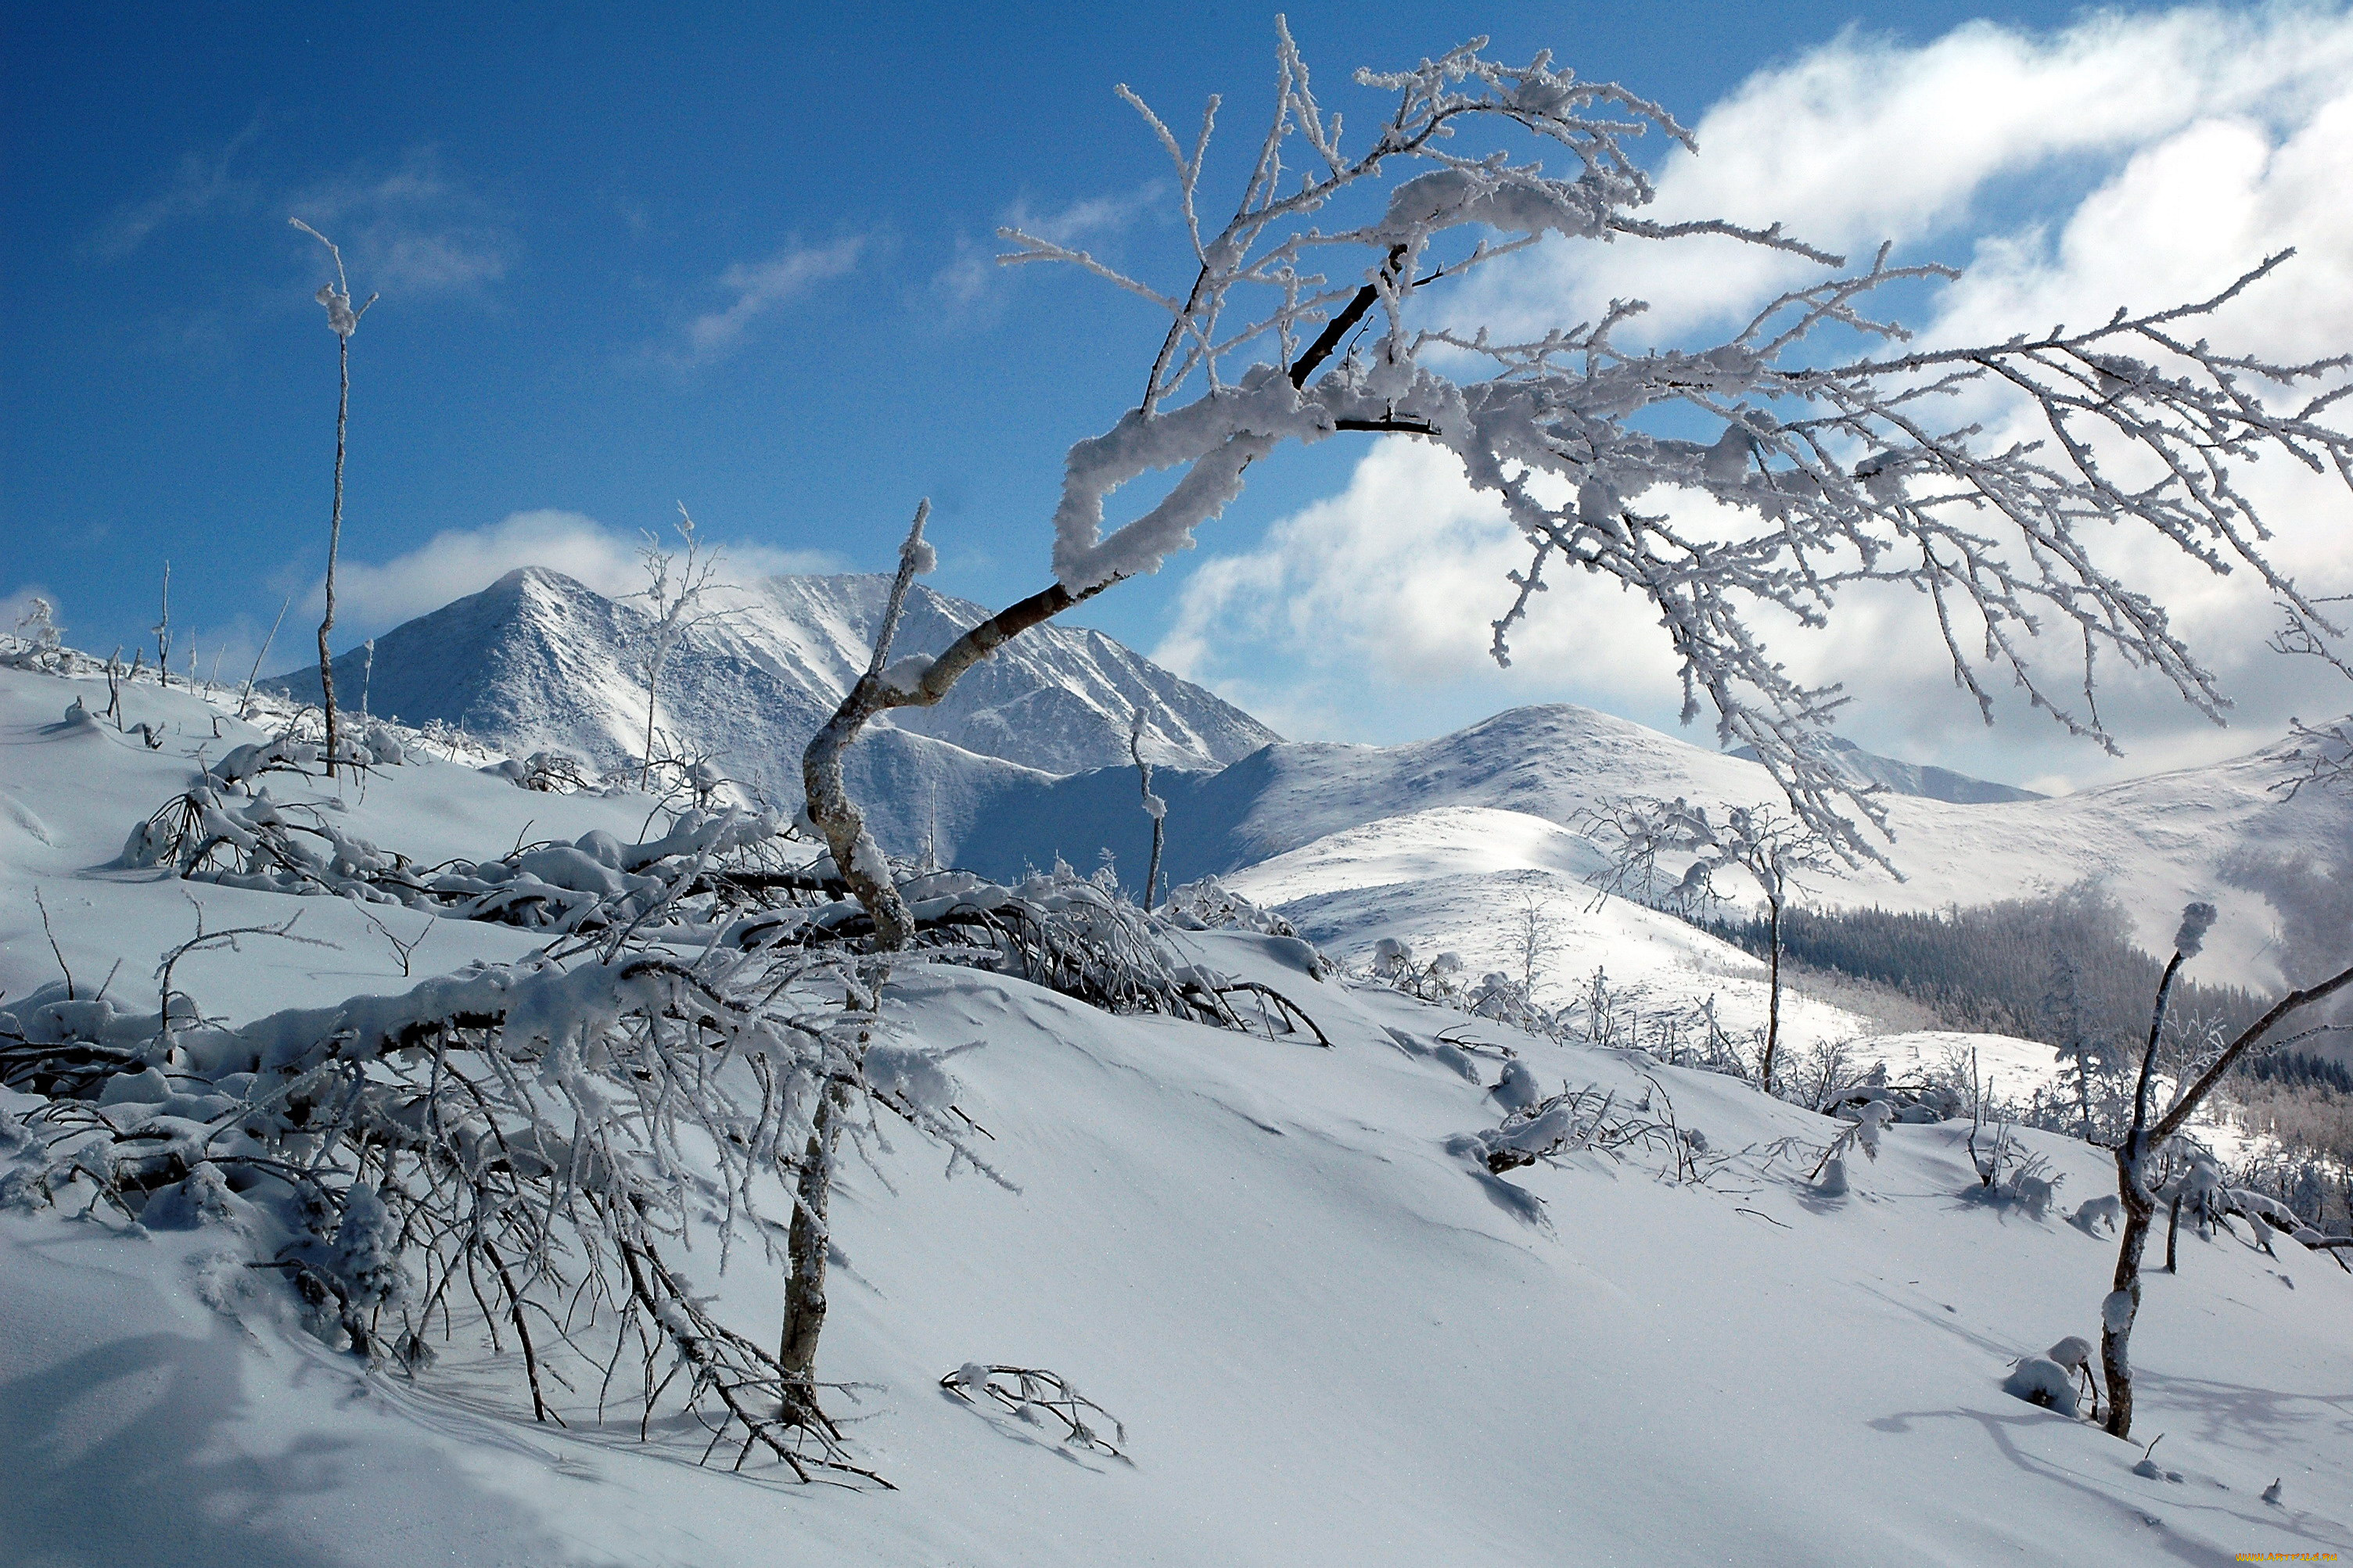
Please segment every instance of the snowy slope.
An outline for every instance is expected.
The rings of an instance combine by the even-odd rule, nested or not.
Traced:
[[[2036,792],[1974,777],[1932,764],[1920,764],[1872,753],[1841,737],[1831,741],[1832,766],[1859,788],[1877,785],[1894,793],[1937,799],[1955,804],[1986,804],[2046,798]],[[1752,761],[1757,760],[1753,747],[1735,748],[1732,754]]]
[[[645,693],[635,662],[649,621],[638,605],[607,599],[553,570],[529,567],[375,639],[372,668],[359,648],[336,661],[339,704],[394,716],[415,725],[439,719],[517,752],[554,744],[607,763],[644,752]],[[694,630],[666,665],[658,721],[679,753],[718,756],[733,775],[780,795],[797,795],[800,751],[865,668],[890,582],[878,574],[767,578],[732,596],[733,618]],[[1253,719],[1092,630],[1055,625],[1032,630],[978,668],[937,708],[895,714],[899,726],[976,753],[1056,773],[1125,762],[1131,717],[1141,701],[1154,755],[1177,764],[1216,767],[1278,738]],[[912,592],[897,647],[901,653],[936,652],[988,613],[981,606],[917,587]],[[317,672],[294,669],[271,683],[306,700],[318,700]]]
[[[593,1422],[587,1392],[556,1400],[568,1428],[533,1425],[511,1365],[459,1341],[418,1381],[364,1370],[291,1328],[277,1275],[218,1264],[227,1237],[38,1214],[0,1214],[0,1557],[30,1564],[774,1564],[2091,1563],[2225,1563],[2241,1552],[2353,1552],[2353,1462],[2340,1393],[2353,1382],[2353,1277],[2286,1244],[2278,1261],[2228,1241],[2187,1241],[2183,1273],[2152,1279],[2136,1340],[2143,1432],[2181,1482],[2134,1477],[2131,1447],[2000,1393],[2010,1358],[2095,1327],[2114,1247],[2063,1223],[1971,1205],[1959,1126],[1894,1127],[1847,1198],[1827,1198],[1761,1147],[1786,1136],[1816,1150],[1836,1128],[1725,1079],[1535,1039],[1302,973],[1280,943],[1203,933],[1201,961],[1282,988],[1312,1011],[1335,1049],[1094,1012],[1009,979],[918,968],[893,984],[895,1026],[931,1044],[985,1043],[956,1059],[961,1097],[1016,1191],[944,1173],[940,1152],[908,1133],[849,1170],[835,1207],[840,1267],[820,1369],[864,1385],[851,1438],[900,1490],[856,1493],[701,1468],[679,1439]],[[133,715],[164,724],[164,748],[55,728],[69,683],[0,671],[0,984],[13,995],[56,972],[29,891],[40,885],[69,964],[147,986],[158,952],[191,930],[191,892],[216,922],[280,920],[291,903],[333,950],[261,941],[184,964],[180,981],[225,1016],[403,984],[355,907],[105,872],[124,829],[236,734],[184,695],[137,690]],[[1483,1088],[1395,1043],[1462,1027],[1522,1051],[1546,1083],[1594,1083],[1635,1104],[1651,1081],[1728,1162],[1705,1188],[1664,1183],[1654,1161],[1584,1156],[1482,1183],[1444,1144],[1497,1119]],[[523,833],[635,832],[630,802],[531,795],[453,763],[387,770],[343,792],[354,829],[418,853],[487,853]],[[1266,889],[1328,898],[1370,879],[1576,872],[1580,850],[1541,824],[1442,815],[1265,868]],[[971,1358],[1055,1367],[1126,1422],[1131,1465],[1083,1455],[942,1394],[938,1376]],[[746,1327],[774,1323],[779,1281],[746,1251],[723,1278],[723,1306]],[[444,921],[419,970],[513,951],[519,933]],[[2060,1167],[2065,1205],[2106,1190],[2104,1155],[2030,1133]],[[1612,973],[1641,964],[1626,936],[1596,932]]]
[[[2240,853],[2336,866],[2353,849],[2353,797],[2316,789],[2284,801],[2272,786],[2290,773],[2280,744],[2225,763],[2133,780],[2063,797],[1975,805],[1898,795],[1885,800],[1895,839],[1883,847],[1905,879],[1869,866],[1819,879],[1808,891],[1818,904],[1929,910],[2013,898],[2095,877],[2106,882],[2135,918],[2139,943],[2154,951],[2169,938],[2187,899],[2211,899],[2223,912],[2209,947],[2210,978],[2270,987],[2282,980],[2277,927],[2299,912],[2278,909],[2225,875],[2226,863]],[[1450,736],[1389,748],[1295,742],[1273,745],[1217,773],[1163,772],[1155,786],[1168,801],[1168,864],[1174,879],[1231,872],[1340,833],[1407,818],[1438,807],[1489,807],[1568,827],[1582,812],[1631,795],[1684,796],[1707,803],[1753,804],[1779,798],[1761,766],[1586,709],[1555,705],[1513,710]],[[985,870],[1060,853],[1078,865],[1108,845],[1133,881],[1148,848],[1148,823],[1137,808],[1133,773],[1111,770],[1051,781],[1023,781],[983,798],[955,853]]]
[[[1556,1010],[1589,994],[1598,971],[1640,1038],[1643,1017],[1685,1017],[1712,1000],[1722,1028],[1752,1050],[1767,1022],[1770,989],[1764,963],[1683,921],[1620,898],[1599,900],[1588,879],[1602,864],[1588,840],[1540,817],[1488,807],[1436,807],[1325,837],[1225,878],[1233,889],[1274,909],[1336,957],[1362,962],[1383,937],[1406,942],[1424,956],[1453,950],[1472,974],[1496,969],[1518,977],[1526,960],[1517,931],[1525,910],[1539,915],[1548,945],[1534,963],[1534,999]],[[1784,994],[1781,1024],[1786,1063],[1801,1064],[1813,1047],[1836,1045],[1862,1068],[1883,1061],[1894,1081],[1918,1081],[1975,1048],[2003,1095],[2020,1099],[2059,1080],[2055,1053],[2040,1042],[1944,1031],[1896,1036],[1874,1035],[1869,1020],[1829,1002],[1791,989]]]

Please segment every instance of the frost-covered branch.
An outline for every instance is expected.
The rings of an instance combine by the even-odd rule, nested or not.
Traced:
[[[1765,904],[1768,941],[1768,1016],[1759,1064],[1759,1080],[1768,1093],[1775,1091],[1781,995],[1782,922],[1790,900],[1809,875],[1831,868],[1836,847],[1832,841],[1767,805],[1729,808],[1719,822],[1704,807],[1677,797],[1672,802],[1638,797],[1581,814],[1576,825],[1601,847],[1609,863],[1596,883],[1601,897],[1615,892],[1691,916],[1725,900],[1719,879],[1739,875],[1756,887]],[[1681,876],[1662,889],[1662,858],[1687,860]]]
[[[639,650],[639,666],[647,685],[647,730],[639,782],[640,787],[649,787],[655,764],[658,705],[661,675],[671,651],[695,629],[729,622],[734,612],[708,603],[711,595],[726,585],[718,579],[722,555],[703,543],[688,510],[681,502],[676,528],[683,550],[664,550],[656,536],[647,532],[638,553],[649,584],[629,597],[644,599],[650,621]]]
[[[765,1451],[805,1480],[827,1470],[864,1476],[821,1404],[814,1324],[776,1354],[721,1318],[704,1274],[751,1246],[787,1274],[787,1297],[808,1294],[807,1226],[821,1224],[837,1148],[874,1136],[876,1109],[916,1128],[986,1174],[941,1052],[900,1037],[881,1016],[881,972],[838,952],[741,951],[712,945],[690,957],[653,947],[465,969],[400,993],[275,1014],[238,1026],[204,1018],[164,973],[160,1011],[143,1014],[50,985],[0,1014],[0,1082],[48,1098],[0,1142],[0,1205],[105,1204],[152,1226],[225,1224],[245,1235],[259,1266],[284,1273],[322,1340],[420,1374],[459,1329],[516,1337],[535,1416],[598,1420],[611,1398],[634,1405],[643,1432],[661,1408],[702,1423],[712,1453]],[[234,935],[211,931],[179,951]]]
[[[1175,168],[1187,240],[1181,283],[1160,287],[1041,237],[1007,230],[1008,261],[1073,264],[1132,290],[1167,316],[1135,406],[1071,448],[1053,524],[1052,585],[978,626],[914,679],[850,695],[828,742],[834,754],[881,707],[936,702],[969,666],[1005,640],[1126,577],[1155,571],[1236,497],[1249,466],[1281,447],[1351,433],[1404,434],[1445,447],[1474,489],[1497,500],[1530,552],[1493,631],[1499,662],[1535,595],[1582,572],[1649,600],[1679,661],[1686,721],[1712,707],[1721,741],[1752,748],[1806,829],[1847,858],[1885,858],[1863,825],[1885,828],[1883,806],[1828,762],[1821,736],[1844,697],[1792,678],[1759,631],[1768,618],[1822,627],[1847,590],[1878,583],[1911,589],[1933,607],[1955,679],[1991,718],[1993,683],[2006,679],[2066,728],[2113,750],[2093,679],[2100,658],[2153,670],[2218,722],[2227,700],[2155,599],[2105,565],[2098,539],[2120,524],[2155,535],[2211,572],[2247,568],[2293,606],[2312,606],[2261,552],[2266,531],[2233,468],[2270,453],[2353,486],[2353,438],[2337,419],[2353,359],[2276,364],[2219,351],[2191,331],[2285,261],[2271,257],[2210,299],[1988,345],[1916,350],[1873,302],[1889,289],[1953,278],[1950,268],[1892,264],[1886,246],[1860,268],[1781,232],[1711,220],[1659,224],[1641,215],[1655,193],[1630,147],[1653,132],[1688,148],[1693,138],[1665,110],[1614,84],[1583,81],[1542,54],[1521,65],[1489,58],[1476,39],[1403,71],[1355,78],[1390,104],[1367,135],[1351,138],[1318,100],[1289,33],[1278,24],[1276,103],[1230,208],[1211,202],[1205,153],[1219,107],[1214,99],[1191,147],[1124,89]],[[1825,268],[1715,345],[1634,349],[1617,341],[1641,300],[1513,340],[1444,321],[1446,285],[1536,244],[1675,245],[1703,239],[1765,247]],[[1123,486],[1174,470],[1161,499],[1121,522],[1109,510]],[[2063,690],[2029,655],[2044,634],[2082,648]],[[1479,155],[1452,152],[1455,133],[1477,128]]]
[[[2291,719],[2291,738],[2296,744],[2286,759],[2302,770],[2274,787],[2285,798],[2293,798],[2306,784],[2353,791],[2353,716],[2316,724],[2306,724],[2300,719]],[[2318,659],[2353,682],[2353,662],[2334,645],[2332,638],[2341,634],[2337,626],[2292,603],[2279,605],[2284,621],[2269,644],[2275,653]],[[2345,603],[2342,595],[2320,603]]]

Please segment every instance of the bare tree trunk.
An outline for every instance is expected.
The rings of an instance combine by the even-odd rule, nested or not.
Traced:
[[[2164,1269],[2168,1274],[2177,1273],[2177,1249],[2179,1227],[2182,1200],[2180,1193],[2177,1190],[2170,1205]]]
[[[796,1193],[796,1204],[788,1237],[789,1276],[786,1286],[778,1361],[782,1370],[781,1418],[796,1426],[828,1426],[816,1397],[814,1370],[818,1343],[827,1315],[826,1278],[829,1249],[829,1196],[831,1173],[839,1134],[840,1089],[829,1083],[821,1090]]]
[[[2145,1160],[2135,1155],[2128,1145],[2115,1151],[2125,1215],[2111,1296],[2103,1308],[2102,1362],[2108,1399],[2105,1430],[2121,1438],[2129,1436],[2135,1396],[2128,1356],[2129,1333],[2141,1300],[2140,1267],[2155,1206],[2141,1177]]]
[[[963,674],[1011,638],[1091,597],[1120,579],[1114,578],[1075,594],[1058,582],[975,626],[926,667],[921,676],[904,687],[882,680],[896,614],[913,574],[905,552],[893,592],[893,605],[870,668],[812,741],[803,761],[808,820],[825,838],[841,877],[875,921],[877,951],[893,951],[904,946],[913,931],[913,918],[892,879],[883,856],[866,828],[862,814],[848,793],[841,773],[846,752],[873,715],[901,706],[932,706],[943,700]],[[928,501],[920,508],[909,542],[919,542]]]
[[[2290,992],[2226,1047],[2152,1125],[2149,1121],[2149,1096],[2170,990],[2188,954],[2178,949],[2162,975],[2138,1078],[2131,1128],[2115,1152],[2125,1217],[2112,1294],[2103,1305],[2102,1358],[2110,1404],[2105,1429],[2116,1437],[2129,1437],[2133,1405],[2128,1342],[2141,1298],[2140,1264],[2156,1205],[2145,1181],[2149,1156],[2182,1128],[2224,1075],[2280,1021],[2353,984],[2353,966],[2316,985]],[[2173,1265],[2172,1237],[2169,1233],[2168,1268]]]
[[[329,640],[335,612],[335,574],[343,498],[349,384],[348,367],[348,336],[338,333],[340,384],[330,542],[324,585],[324,612],[317,635],[325,726],[326,774],[334,777],[339,734]]]
[[[649,663],[649,706],[646,738],[641,771],[640,788],[649,788],[656,726],[656,708],[659,670],[662,654],[659,648]]]
[[[240,698],[238,715],[240,719],[248,718],[252,691],[260,667],[282,622],[284,615],[290,603],[290,594],[281,599],[281,607],[256,658]]]
[[[913,918],[891,876],[885,858],[866,826],[862,813],[849,794],[843,777],[844,753],[874,714],[882,710],[876,674],[863,676],[811,742],[803,761],[807,816],[826,839],[839,874],[875,922],[875,948],[892,952],[904,946],[913,931]]]
[[[1155,889],[1159,881],[1165,842],[1165,816],[1156,816],[1153,818],[1151,852],[1145,890],[1145,910],[1147,914],[1153,911],[1155,900]]]
[[[2148,1133],[2149,1097],[2171,989],[2188,955],[2177,949],[2160,977],[2143,1058],[2137,1077],[2133,1116],[2125,1137],[2114,1151],[2124,1216],[2112,1291],[2102,1308],[2102,1359],[2109,1402],[2105,1429],[2117,1437],[2128,1437],[2134,1404],[2128,1346],[2130,1334],[2142,1296],[2140,1268],[2155,1203],[2144,1182],[2147,1155],[2157,1142]]]
[[[1778,1041],[1781,990],[1780,969],[1782,953],[1781,932],[1781,900],[1776,898],[1768,900],[1768,1028],[1760,1070],[1763,1088],[1768,1095],[1773,1093]]]
[[[159,686],[169,688],[170,621],[169,613],[169,585],[171,564],[167,559],[164,563],[158,626],[155,629],[159,650]]]

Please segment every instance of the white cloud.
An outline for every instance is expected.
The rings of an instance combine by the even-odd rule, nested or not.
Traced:
[[[289,211],[325,233],[342,247],[354,293],[360,298],[380,291],[387,300],[479,292],[505,276],[520,244],[486,199],[445,170],[434,148],[414,148],[390,171],[353,169],[302,188],[286,198]],[[312,268],[324,259],[312,241],[303,240],[305,267]]]
[[[1058,208],[1039,210],[1025,195],[1000,214],[1000,226],[1018,230],[1057,245],[1076,247],[1082,240],[1122,233],[1162,203],[1166,183],[1154,179],[1128,192],[1078,199]],[[968,235],[957,237],[955,258],[934,275],[933,289],[961,308],[971,309],[991,301],[1006,268],[997,258],[1005,247],[976,243]]]
[[[725,307],[694,318],[687,326],[689,358],[698,361],[716,359],[734,351],[753,324],[818,282],[848,273],[855,265],[866,242],[860,237],[847,237],[822,247],[792,243],[763,262],[732,264],[717,281],[720,289],[734,296]]]
[[[1699,154],[1675,151],[1661,160],[1657,199],[1646,215],[1666,221],[1717,217],[1761,226],[1780,220],[1793,235],[1862,260],[1883,239],[1927,256],[1972,220],[2000,182],[2122,158],[2201,121],[2233,117],[2275,127],[2306,124],[2353,79],[2353,23],[2339,7],[2277,5],[2240,10],[2188,9],[2147,16],[2095,15],[2063,31],[2035,37],[1979,21],[1916,48],[1853,33],[1750,79],[1694,125]],[[1650,300],[1646,331],[1665,336],[1744,311],[1815,269],[1811,265],[1727,241],[1655,243],[1623,240],[1606,247],[1553,244],[1498,267],[1466,295],[1465,305],[1499,327],[1535,328],[1592,317],[1615,297]]]
[[[1666,163],[1660,205],[1677,217],[1710,210],[1848,246],[1927,237],[1975,256],[1969,275],[1929,301],[1921,333],[1931,342],[1982,341],[2213,294],[2260,257],[2295,244],[2299,257],[2211,325],[2215,342],[2284,360],[2353,349],[2353,18],[2341,10],[2276,8],[2094,19],[2043,39],[1976,24],[1915,50],[1849,37],[1753,79],[1698,122],[1704,157]],[[1206,560],[1186,582],[1162,655],[1190,673],[1242,693],[1258,668],[1300,669],[1307,694],[1293,704],[1320,731],[1399,738],[1398,715],[1367,693],[1399,682],[1419,733],[1463,723],[1513,701],[1586,700],[1654,723],[1672,717],[1680,699],[1654,611],[1593,579],[1557,582],[1514,639],[1519,668],[1506,675],[1484,664],[1490,622],[1510,601],[1503,572],[1524,563],[1513,531],[1441,455],[1390,440],[1365,456],[1345,492],[1278,522],[1253,550]],[[1842,680],[1856,699],[1847,728],[1866,744],[1999,777],[2084,782],[2241,752],[2276,736],[2289,713],[2343,712],[2353,695],[2317,662],[2284,659],[2263,647],[2277,614],[2246,569],[2220,578],[2144,530],[2099,540],[2102,561],[2158,598],[2238,703],[2230,731],[2217,731],[2162,684],[2104,664],[2103,715],[2134,755],[2114,763],[2002,693],[2000,727],[1989,731],[1957,689],[1926,609],[1907,592],[1849,593],[1826,633],[1767,622],[1767,640],[1803,680]],[[1473,304],[1508,327],[1555,319],[1565,293],[1577,316],[1614,293],[1698,301],[1659,311],[1651,330],[1670,338],[1754,307],[1784,283],[1782,263],[1742,261],[1712,243],[1574,248],[1485,280]],[[2353,591],[2353,497],[2274,457],[2236,475],[2275,530],[2265,552],[2315,593]],[[2002,178],[2040,169],[2080,194],[2058,211],[2022,211],[1999,189]],[[2063,691],[2073,647],[2051,647],[2050,675]]]
[[[1489,656],[1491,624],[1511,603],[1505,573],[1526,563],[1518,535],[1492,498],[1472,493],[1451,453],[1406,439],[1384,439],[1359,463],[1345,491],[1276,522],[1255,551],[1207,559],[1185,581],[1172,628],[1154,658],[1246,703],[1284,709],[1288,734],[1398,738],[1388,710],[1401,701],[1414,711],[1468,693],[1486,706],[1448,720],[1448,728],[1511,703],[1556,700],[1574,689],[1581,700],[1659,721],[1659,694],[1672,688],[1672,661],[1644,604],[1588,580],[1565,584],[1541,598],[1528,623],[1514,631],[1514,668],[1499,671]]]
[[[1035,209],[1026,197],[1018,200],[1003,216],[1002,226],[1017,229],[1057,245],[1071,245],[1094,235],[1121,232],[1159,202],[1166,186],[1155,179],[1126,193],[1082,198],[1052,210]]]
[[[134,252],[157,229],[181,219],[201,216],[226,203],[248,199],[253,193],[252,184],[231,176],[232,161],[260,133],[261,119],[258,116],[219,149],[185,153],[170,183],[160,192],[147,199],[120,205],[90,241],[90,248],[102,258],[118,258]]]
[[[519,566],[543,566],[564,574],[610,597],[637,592],[646,584],[638,555],[642,536],[612,529],[581,513],[552,510],[516,512],[491,525],[439,532],[415,550],[379,564],[345,559],[337,569],[338,625],[356,631],[385,629],[481,589]],[[825,552],[776,550],[754,544],[723,542],[722,579],[741,584],[776,574],[843,570],[839,559]],[[314,588],[304,612],[315,617],[324,601]]]

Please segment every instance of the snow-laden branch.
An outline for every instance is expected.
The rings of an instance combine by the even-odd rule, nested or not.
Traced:
[[[1849,588],[1895,584],[1930,602],[1954,675],[1990,722],[1994,683],[2006,679],[2069,731],[2116,749],[2096,705],[2098,660],[2153,670],[2218,723],[2228,700],[2156,599],[2106,565],[2102,542],[2119,526],[2158,537],[2215,574],[2245,568],[2297,610],[2314,606],[2262,553],[2267,530],[2233,471],[2269,452],[2353,487],[2353,437],[2337,419],[2353,357],[2277,364],[2219,351],[2191,331],[2284,262],[2270,257],[2209,299],[1983,346],[1909,349],[1904,327],[1873,305],[1893,288],[1951,279],[1950,268],[1892,264],[1887,246],[1860,268],[1770,226],[1642,216],[1655,192],[1630,146],[1651,132],[1697,150],[1667,110],[1614,84],[1583,81],[1542,54],[1519,66],[1490,58],[1476,39],[1404,71],[1356,75],[1390,104],[1368,137],[1346,137],[1279,22],[1275,102],[1257,153],[1221,225],[1206,189],[1215,99],[1191,147],[1125,89],[1175,169],[1186,226],[1189,282],[1164,288],[1041,237],[1008,230],[1008,261],[1071,263],[1134,292],[1169,318],[1134,407],[1070,449],[1054,521],[1051,585],[982,624],[913,679],[860,683],[819,742],[833,760],[876,711],[940,701],[962,672],[1003,642],[1125,577],[1156,571],[1238,496],[1249,466],[1282,447],[1349,433],[1411,435],[1452,452],[1473,489],[1495,498],[1530,552],[1493,628],[1498,662],[1535,598],[1577,571],[1647,599],[1680,663],[1685,722],[1710,707],[1721,742],[1751,747],[1809,830],[1849,858],[1885,857],[1859,822],[1885,831],[1883,807],[1828,763],[1821,737],[1845,697],[1793,678],[1758,629],[1775,616],[1823,627]],[[1528,247],[1699,241],[1760,247],[1825,268],[1713,346],[1633,349],[1617,340],[1642,300],[1513,341],[1441,318],[1445,286]],[[1110,513],[1123,486],[1175,470],[1163,498],[1123,522]],[[2029,654],[2045,633],[2081,648],[2080,666],[2057,682]],[[1476,128],[1482,152],[1453,152],[1456,132]]]
[[[2353,439],[2332,417],[2349,389],[2345,355],[2287,365],[2223,353],[2187,332],[2285,261],[2273,256],[2209,299],[1995,344],[1837,358],[1847,340],[1907,337],[1866,305],[1891,285],[1955,277],[1942,266],[1891,266],[1885,247],[1864,268],[1790,290],[1714,347],[1631,351],[1613,337],[1641,302],[1522,342],[1433,324],[1423,292],[1529,243],[1669,243],[1705,235],[1781,250],[1833,268],[1844,263],[1781,232],[1707,220],[1659,224],[1637,216],[1653,191],[1627,144],[1650,130],[1692,143],[1665,110],[1615,86],[1579,81],[1541,56],[1523,67],[1490,60],[1476,41],[1407,72],[1357,78],[1396,96],[1391,115],[1353,153],[1311,93],[1287,32],[1278,41],[1278,101],[1258,163],[1223,227],[1204,223],[1203,158],[1151,119],[1176,167],[1196,250],[1197,276],[1182,293],[1121,278],[1172,317],[1138,406],[1071,450],[1055,525],[1054,575],[1073,595],[1158,568],[1234,497],[1249,464],[1281,446],[1352,430],[1414,434],[1449,447],[1474,488],[1497,497],[1531,549],[1494,631],[1494,657],[1508,663],[1512,630],[1566,567],[1608,577],[1651,600],[1681,663],[1687,720],[1712,706],[1721,740],[1753,746],[1806,823],[1851,854],[1876,855],[1848,816],[1883,823],[1880,808],[1820,763],[1814,739],[1844,699],[1791,679],[1757,633],[1760,607],[1820,627],[1851,584],[1899,583],[1932,602],[1956,678],[1990,718],[1993,679],[2005,677],[2065,727],[2113,750],[2092,679],[2101,654],[2155,671],[2218,721],[2228,700],[2158,604],[2095,557],[2094,524],[2135,523],[2218,574],[2246,566],[2292,606],[2312,607],[2260,552],[2268,532],[2232,471],[2268,449],[2353,483]],[[2075,690],[2061,690],[2028,656],[2032,638],[2063,628],[2084,650]],[[1106,521],[1108,498],[1134,479],[1182,469],[1166,498],[1124,525]],[[1472,121],[1527,133],[1535,147],[1462,158],[1445,144]],[[1327,232],[1310,221],[1343,199],[1384,201],[1376,220]],[[2000,407],[2006,433],[1938,413],[1965,396]],[[1010,261],[1081,258],[1017,233]],[[1530,154],[1564,149],[1572,167],[1557,178]],[[1664,434],[1717,421],[1713,441]],[[1283,151],[1297,146],[1306,167],[1287,175]]]

